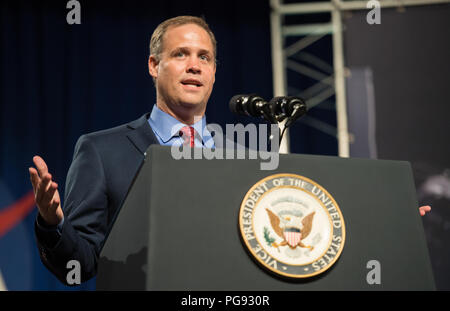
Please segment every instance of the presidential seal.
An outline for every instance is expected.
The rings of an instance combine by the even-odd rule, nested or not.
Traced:
[[[292,278],[307,278],[324,272],[334,264],[343,250],[345,239],[345,226],[342,214],[335,200],[325,189],[315,182],[303,176],[291,174],[277,174],[265,178],[253,186],[246,195],[241,205],[239,216],[239,224],[242,240],[252,256],[264,267],[280,275]]]

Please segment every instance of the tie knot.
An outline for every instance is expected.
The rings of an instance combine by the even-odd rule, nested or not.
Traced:
[[[183,138],[184,142],[183,144],[185,145],[189,145],[190,147],[194,147],[195,131],[195,130],[193,127],[189,126],[183,126],[185,127],[181,128],[179,133],[182,138]]]

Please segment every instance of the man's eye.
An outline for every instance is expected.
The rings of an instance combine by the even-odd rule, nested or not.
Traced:
[[[206,55],[201,55],[200,57],[202,60],[209,61],[209,57]]]
[[[182,52],[178,52],[174,55],[177,57],[183,57],[184,55],[184,53]]]

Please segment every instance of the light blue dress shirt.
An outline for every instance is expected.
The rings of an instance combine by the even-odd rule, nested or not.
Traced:
[[[183,145],[183,138],[179,135],[179,131],[186,125],[161,110],[154,104],[150,117],[148,121],[156,137],[161,145],[171,146],[174,145]],[[195,143],[195,147],[202,148],[214,148],[215,146],[214,141],[210,133],[206,127],[206,119],[204,115],[202,119],[192,125],[196,131],[194,143]],[[60,223],[56,226],[43,226],[38,219],[37,224],[42,231],[53,232],[56,230],[59,235],[61,235],[64,220],[64,216]]]
[[[170,146],[174,145],[179,146],[183,144],[183,139],[179,133],[182,128],[187,125],[182,123],[170,115],[164,112],[154,105],[148,121],[156,137],[161,145]],[[194,143],[196,148],[214,148],[215,145],[212,137],[206,126],[206,117],[204,116],[198,121],[191,126],[196,130]]]

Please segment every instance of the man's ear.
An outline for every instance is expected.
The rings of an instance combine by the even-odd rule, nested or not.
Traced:
[[[148,63],[149,71],[150,75],[154,78],[157,78],[158,74],[158,70],[159,62],[154,55],[150,55],[149,58]]]

